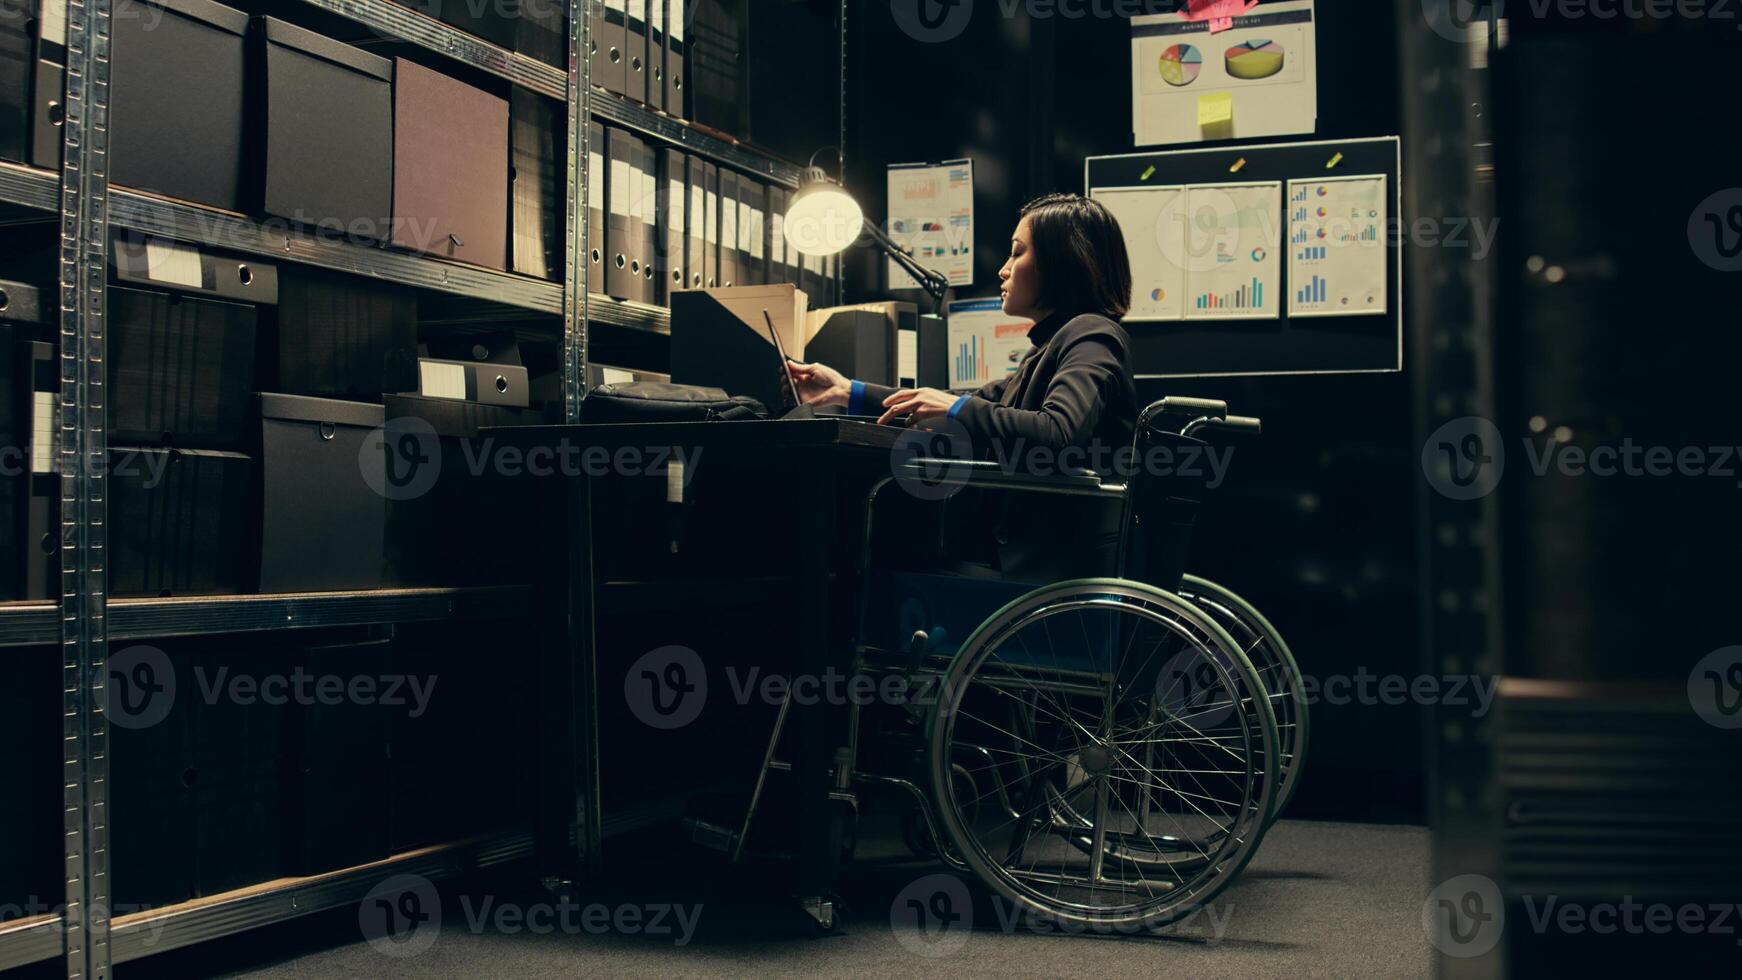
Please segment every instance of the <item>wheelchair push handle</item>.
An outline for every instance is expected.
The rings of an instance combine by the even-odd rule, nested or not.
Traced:
[[[1181,435],[1192,436],[1203,430],[1208,430],[1233,435],[1256,436],[1262,434],[1262,421],[1256,417],[1228,416],[1224,418],[1203,417],[1190,423],[1182,429]]]
[[[1153,413],[1199,417],[1223,418],[1227,415],[1228,407],[1225,401],[1220,400],[1174,396],[1164,398],[1152,405],[1148,414]]]

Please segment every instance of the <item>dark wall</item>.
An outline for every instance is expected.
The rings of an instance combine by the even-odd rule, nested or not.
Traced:
[[[1420,709],[1379,699],[1377,677],[1418,675],[1414,495],[1419,454],[1411,433],[1407,376],[1389,374],[1142,382],[1138,392],[1144,402],[1172,393],[1226,398],[1237,412],[1264,418],[1264,437],[1236,448],[1230,477],[1202,520],[1192,568],[1244,594],[1265,611],[1290,643],[1307,674],[1320,684],[1370,684],[1372,704],[1314,704],[1311,761],[1291,815],[1373,820],[1422,819]],[[940,43],[917,42],[894,21],[889,3],[854,4],[850,29],[848,184],[873,220],[886,215],[884,167],[890,163],[972,156],[976,169],[976,284],[960,296],[993,296],[1021,204],[1053,189],[1081,192],[1084,156],[1131,152],[1129,21],[1115,18],[1006,18],[999,3],[979,3],[959,37]],[[1399,132],[1394,12],[1389,5],[1320,4],[1319,13],[1320,138],[1380,136]],[[862,248],[848,257],[848,300],[884,296],[881,261]]]

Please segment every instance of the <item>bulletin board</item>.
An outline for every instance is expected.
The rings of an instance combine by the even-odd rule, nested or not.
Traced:
[[[1140,378],[1396,372],[1402,370],[1402,244],[1411,226],[1402,219],[1401,145],[1398,137],[1147,152],[1087,158],[1085,162],[1085,192],[1109,205],[1120,218],[1133,259],[1134,298],[1124,326],[1133,339],[1133,371]],[[1450,221],[1435,234],[1457,234]]]

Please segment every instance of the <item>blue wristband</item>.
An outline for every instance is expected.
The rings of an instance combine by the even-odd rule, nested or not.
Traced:
[[[969,400],[973,396],[969,395],[963,395],[951,406],[947,413],[947,417],[951,419],[955,419],[959,411]]]
[[[852,415],[862,414],[861,409],[865,388],[864,382],[857,380],[852,380],[850,388],[850,394],[847,409],[847,414]]]

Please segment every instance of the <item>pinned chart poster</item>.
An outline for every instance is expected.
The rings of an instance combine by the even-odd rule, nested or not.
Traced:
[[[1313,0],[1270,0],[1242,12],[1237,4],[1226,5],[1227,17],[1217,16],[1214,21],[1187,19],[1185,12],[1132,16],[1132,131],[1138,146],[1250,138],[1314,132],[1317,121],[1316,27]]]
[[[954,389],[975,388],[1015,372],[1023,356],[1033,346],[1027,335],[1034,321],[1004,313],[1001,298],[990,298],[954,301],[947,305],[947,332],[951,358],[950,387]]]
[[[1185,319],[1275,319],[1280,316],[1282,211],[1282,181],[1224,185],[1196,185],[1186,188],[1184,262],[1186,271],[1185,296]]]
[[[1133,278],[1133,295],[1127,321],[1179,320],[1185,314],[1186,207],[1187,189],[1182,186],[1093,188],[1091,196],[1108,208],[1118,222],[1127,247]]]
[[[1389,213],[1385,174],[1310,180],[1292,180],[1288,183],[1290,316],[1380,315],[1387,312],[1387,232]]]
[[[972,286],[974,275],[973,163],[969,159],[947,161],[940,165],[920,164],[890,164],[887,173],[889,236],[895,243],[909,249],[918,263],[945,276],[953,287]],[[917,289],[920,285],[892,260],[886,263],[890,289]]]

